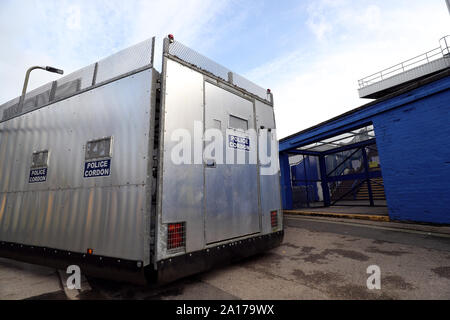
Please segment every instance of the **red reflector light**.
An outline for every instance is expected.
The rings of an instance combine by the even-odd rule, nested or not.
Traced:
[[[271,211],[271,224],[272,228],[276,228],[278,225],[278,211]]]
[[[167,248],[168,250],[173,249],[180,248],[185,246],[185,224],[183,223],[173,223],[168,225],[168,235]]]

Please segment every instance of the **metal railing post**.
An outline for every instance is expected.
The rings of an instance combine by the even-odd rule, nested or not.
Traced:
[[[411,65],[416,65],[416,66],[424,61],[430,62],[432,57],[439,55],[438,50],[439,50],[441,55],[444,56],[450,55],[450,53],[447,38],[450,38],[448,35],[439,39],[440,47],[434,49],[427,52],[421,54],[413,58],[404,61],[398,64],[358,80],[359,87],[361,88],[383,80],[389,78],[391,74],[401,69],[404,73]],[[418,61],[412,63],[406,64],[407,63],[418,59]],[[392,69],[396,70],[390,71]]]
[[[363,158],[366,180],[368,191],[369,196],[370,206],[374,206],[374,202],[373,197],[371,185],[369,171],[369,167],[367,155],[365,148],[364,146],[361,150],[362,150],[362,154]]]
[[[320,157],[319,155],[319,165],[320,171],[321,181],[323,196],[324,206],[328,207],[331,203],[330,198],[331,198],[327,177],[327,172],[326,165],[325,156],[321,155]]]

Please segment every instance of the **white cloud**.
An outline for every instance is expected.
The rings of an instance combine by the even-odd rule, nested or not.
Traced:
[[[279,137],[283,137],[368,102],[357,98],[357,80],[367,75],[438,46],[439,38],[449,32],[450,22],[444,0],[421,1],[417,0],[379,1],[315,0],[290,10],[300,17],[297,21],[299,29],[309,30],[312,39],[293,38],[292,34],[281,34],[292,46],[292,50],[282,54],[276,59],[247,72],[246,76],[251,80],[274,92]],[[128,1],[110,0],[48,1],[28,0],[25,4],[15,1],[0,1],[0,41],[3,45],[0,55],[0,102],[19,96],[26,67],[36,64],[57,66],[64,69],[66,74],[133,44],[155,35],[161,38],[170,33],[201,53],[217,46],[227,46],[224,41],[236,25],[251,28],[247,21],[253,14],[264,19],[264,12],[259,12],[259,4],[243,4],[236,0],[219,1],[209,0],[188,0]],[[30,90],[59,77],[53,74],[37,71],[31,77]],[[156,53],[156,66],[160,64],[161,50],[158,46]],[[260,45],[260,50],[264,50],[270,46],[270,41]],[[267,21],[268,28],[278,21]],[[220,19],[227,12],[226,19]]]
[[[170,33],[192,46],[197,45],[213,44],[220,36],[205,26],[214,22],[214,18],[230,4],[231,0],[217,2],[212,0],[169,0],[147,1],[142,0],[128,1],[111,0],[47,1],[29,0],[25,5],[15,1],[4,1],[0,3],[0,42],[6,46],[0,52],[0,103],[16,97],[20,94],[25,71],[31,65],[52,65],[64,69],[67,74],[129,46],[156,35],[161,38]],[[53,74],[34,70],[30,79],[29,90],[59,78]],[[155,58],[160,61],[161,51],[159,47]]]
[[[312,126],[370,101],[366,99],[358,99],[357,80],[439,46],[439,39],[449,32],[450,21],[444,1],[404,2],[392,7],[391,2],[374,5],[367,1],[357,3],[346,1],[314,1],[308,8],[309,17],[305,24],[316,38],[316,42],[309,45],[308,50],[301,44],[295,49],[262,66],[250,71],[246,75],[254,82],[263,84],[273,89],[275,101],[275,111],[277,119],[278,134],[280,138]]]
[[[79,6],[70,6],[68,10],[67,9],[66,25],[68,28],[72,30],[81,28],[81,10]]]

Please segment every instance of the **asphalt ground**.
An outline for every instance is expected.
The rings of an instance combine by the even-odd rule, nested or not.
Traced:
[[[280,247],[239,262],[183,279],[162,287],[144,287],[87,277],[88,287],[75,294],[67,294],[56,270],[22,263],[0,258],[0,299],[111,299],[115,300],[130,299],[170,300],[249,299],[450,299],[450,235],[430,232],[425,228],[394,228],[391,223],[359,222],[346,219],[294,216],[285,215],[285,239]],[[378,266],[381,272],[381,289],[368,290],[366,283],[368,277],[367,268],[372,265]]]

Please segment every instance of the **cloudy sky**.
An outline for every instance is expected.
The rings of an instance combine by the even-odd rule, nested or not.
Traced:
[[[278,133],[280,138],[308,127],[368,102],[357,97],[357,80],[375,72],[439,46],[439,38],[450,33],[450,17],[444,0],[402,0],[388,1],[366,0],[285,0],[281,1],[195,0],[130,1],[98,0],[76,1],[52,0],[0,0],[0,103],[20,95],[24,73],[30,65],[52,65],[63,68],[68,73],[154,35],[162,37],[172,32],[178,40],[265,88],[271,88],[274,94]],[[56,75],[35,71],[30,82],[29,90],[56,79]]]

